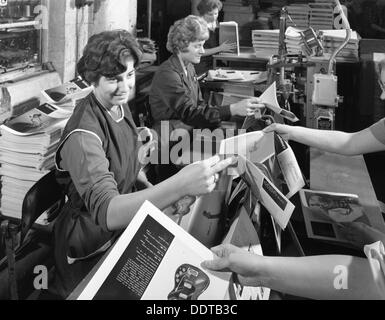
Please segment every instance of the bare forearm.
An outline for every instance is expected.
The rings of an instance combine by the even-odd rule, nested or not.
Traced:
[[[290,137],[290,139],[301,143],[313,147],[330,152],[348,155],[359,154],[355,152],[351,147],[351,140],[352,134],[338,131],[332,131],[311,129],[297,126],[299,127],[292,127]]]
[[[172,204],[183,196],[179,191],[173,177],[156,185],[138,192],[116,196],[110,202],[107,213],[107,226],[109,230],[116,230],[124,228],[129,224],[138,210],[145,200],[148,200],[160,209],[162,210]]]
[[[301,297],[316,299],[383,299],[378,290],[373,280],[369,264],[366,259],[356,257],[337,255],[327,255],[323,256],[313,256],[296,258],[278,257],[265,257],[259,265],[262,283],[262,285],[278,291]]]
[[[208,56],[219,53],[220,51],[221,53],[221,50],[219,46],[217,47],[205,49],[205,51],[202,56]]]

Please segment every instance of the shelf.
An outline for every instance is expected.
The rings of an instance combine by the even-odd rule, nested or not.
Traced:
[[[26,27],[31,26],[36,26],[41,24],[40,20],[35,20],[31,21],[23,21],[10,23],[6,23],[0,24],[0,30],[14,28]]]

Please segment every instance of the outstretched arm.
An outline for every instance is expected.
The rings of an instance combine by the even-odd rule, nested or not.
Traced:
[[[154,186],[139,191],[126,194],[119,194],[116,181],[112,172],[109,171],[109,163],[99,140],[89,133],[78,132],[70,135],[60,152],[62,156],[61,166],[69,173],[77,191],[82,198],[92,218],[104,229],[112,231],[124,228],[129,224],[144,201],[148,200],[162,210],[187,195],[194,196],[211,192],[215,187],[219,173],[232,163],[233,159],[220,160],[219,156],[215,156],[206,160],[194,163],[185,167],[172,177]]]
[[[282,292],[301,297],[316,299],[384,299],[385,297],[381,295],[373,279],[369,263],[366,259],[351,256],[335,255],[300,257],[266,257],[253,254],[232,245],[221,245],[212,249],[219,258],[201,263],[203,267],[211,270],[232,271],[238,274],[241,284],[251,286],[264,286]]]
[[[288,139],[293,140],[306,145],[327,151],[347,155],[356,155],[373,152],[385,150],[385,144],[379,141],[374,135],[371,129],[367,128],[358,132],[353,133],[349,133],[338,131],[321,130],[313,129],[297,126],[291,126],[279,124],[273,124],[263,130],[266,132],[275,131]],[[385,139],[385,126],[382,119],[376,126],[384,126],[383,130]]]
[[[237,46],[236,43],[229,43],[227,40],[220,45],[216,47],[204,49],[205,51],[203,54],[203,56],[207,56],[215,54],[222,52],[230,52],[228,53],[234,52]]]

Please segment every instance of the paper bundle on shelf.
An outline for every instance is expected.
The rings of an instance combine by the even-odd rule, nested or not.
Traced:
[[[279,33],[279,29],[274,29],[272,30],[252,30],[252,44],[255,51],[266,50],[276,50],[278,54]]]
[[[293,26],[299,28],[306,28],[309,26],[309,22],[310,6],[306,4],[292,4],[286,7],[291,20],[289,18],[287,21],[288,26]]]
[[[334,7],[331,3],[325,2],[318,2],[316,3],[309,3],[310,10],[310,14],[309,25],[315,29],[319,30],[324,29],[333,29],[334,16],[333,9],[334,11]]]
[[[1,191],[1,214],[8,217],[17,218],[21,218],[22,203],[25,195],[34,184],[54,167],[54,155],[59,141],[65,125],[70,115],[56,106],[48,104],[44,104],[25,113],[11,120],[0,126],[0,172],[2,188]],[[37,223],[46,224],[46,215],[42,215],[37,221]]]

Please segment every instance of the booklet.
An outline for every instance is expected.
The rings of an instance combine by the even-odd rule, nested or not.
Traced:
[[[234,54],[238,55],[240,54],[239,37],[238,26],[237,22],[233,21],[229,21],[227,22],[220,22],[219,25],[219,43],[222,44],[223,42],[234,43],[236,44],[236,49],[234,50]]]
[[[274,81],[263,93],[259,98],[261,99],[261,102],[265,104],[267,108],[274,112],[275,113],[280,115],[284,118],[292,122],[296,122],[299,121],[295,114],[288,110],[284,109],[281,108],[277,100],[277,93],[276,82]]]
[[[238,214],[234,220],[226,236],[223,241],[223,243],[229,243],[246,250],[254,254],[263,255],[262,247],[256,230],[246,210],[245,206],[242,206],[239,210]],[[230,283],[229,292],[230,299],[235,300],[268,300],[270,296],[270,289],[265,287],[255,287],[243,286],[232,278]]]
[[[41,91],[41,93],[48,102],[52,103],[59,104],[72,100],[77,100],[82,98],[89,94],[92,90],[92,86],[90,86],[82,79],[78,77],[70,81],[59,86]]]
[[[290,145],[282,138],[274,132],[265,133],[261,131],[255,131],[222,140],[219,153],[225,155],[238,155],[238,167],[234,170],[245,179],[254,194],[261,202],[273,217],[281,228],[285,228],[295,207],[288,199],[305,186],[303,176]]]
[[[341,233],[342,223],[347,222],[360,221],[369,224],[368,220],[364,213],[364,209],[360,203],[358,195],[353,194],[318,191],[303,189],[299,191],[307,235],[310,238],[333,241],[333,242],[350,243],[350,241],[344,238],[343,234]]]
[[[40,134],[48,134],[64,127],[65,122],[70,116],[72,112],[48,103],[44,103],[38,107],[31,110],[1,125],[0,130],[2,134],[9,133],[18,136],[30,136]]]
[[[136,214],[134,218],[125,230],[78,298],[82,300],[99,299],[132,300],[212,300],[210,299],[221,300],[226,296],[231,274],[227,273],[205,270],[199,265],[205,260],[210,260],[215,257],[214,253],[185,231],[147,200]]]

